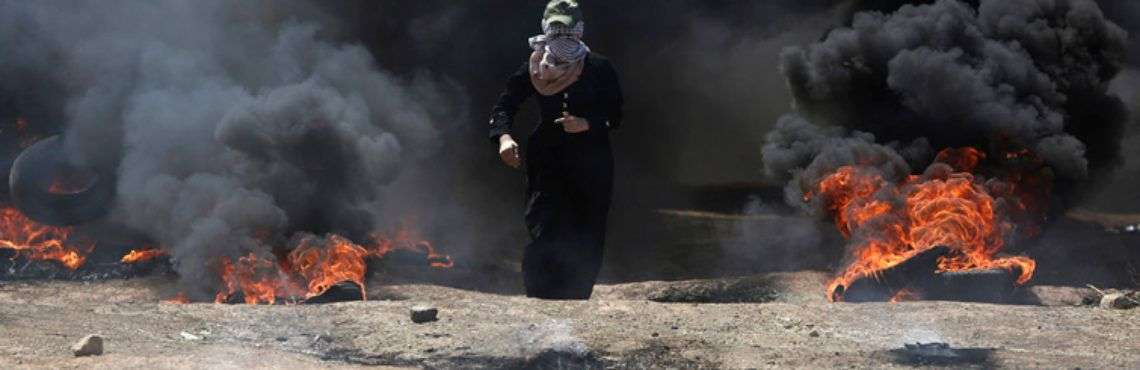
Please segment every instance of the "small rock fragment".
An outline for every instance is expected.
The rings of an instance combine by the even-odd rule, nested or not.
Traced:
[[[71,349],[75,357],[86,356],[97,356],[103,354],[103,340],[100,335],[92,334],[84,337],[72,346]]]
[[[1110,309],[1130,309],[1137,306],[1137,302],[1127,295],[1120,293],[1109,293],[1111,294],[1106,294],[1101,298],[1100,305],[1101,308]]]
[[[427,305],[416,305],[411,308],[411,318],[414,323],[425,323],[435,321],[438,319],[438,309],[435,307]]]
[[[816,330],[814,330],[809,333],[809,336],[814,337],[819,337],[820,335],[820,333]]]
[[[180,332],[180,335],[183,339],[191,341],[197,341],[202,339],[202,337],[183,331],[184,332]]]

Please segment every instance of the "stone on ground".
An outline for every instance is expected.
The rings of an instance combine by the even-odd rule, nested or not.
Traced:
[[[94,334],[85,336],[71,347],[74,356],[97,356],[103,354],[103,340],[101,336]]]
[[[435,307],[427,305],[416,305],[411,308],[411,318],[414,323],[425,323],[438,320],[438,309]]]

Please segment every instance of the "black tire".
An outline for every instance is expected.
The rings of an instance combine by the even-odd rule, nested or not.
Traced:
[[[24,150],[14,161],[9,177],[9,184],[12,202],[25,215],[36,222],[56,226],[72,226],[99,218],[109,211],[115,188],[115,181],[112,172],[73,167],[64,162],[62,138],[57,135],[42,140]],[[83,187],[77,191],[63,192],[50,192],[49,188],[54,180],[64,174],[81,174],[84,180]]]

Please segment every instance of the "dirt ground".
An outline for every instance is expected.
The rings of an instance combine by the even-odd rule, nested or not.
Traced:
[[[600,286],[593,300],[582,302],[550,302],[428,285],[402,285],[371,289],[367,302],[264,306],[159,303],[173,282],[159,277],[97,282],[0,282],[0,368],[335,368],[374,365],[402,368],[776,368],[893,367],[1140,368],[1140,310],[1108,310],[1080,304],[1087,290],[1039,286],[1026,290],[1046,306],[924,302],[857,304],[824,303],[820,289],[828,274],[803,271],[725,280],[636,283]],[[105,336],[105,355],[75,358],[68,347],[90,332]],[[409,307],[424,301],[440,308],[440,321],[417,325],[409,321]],[[952,349],[930,355],[901,349],[909,342],[948,342]],[[765,302],[737,303],[663,303],[692,297],[726,302],[739,293]]]
[[[517,265],[488,272],[476,266],[441,270],[402,271],[396,256],[375,267],[368,283],[368,300],[335,303],[263,306],[160,303],[178,290],[174,276],[160,268],[150,272],[107,268],[115,274],[60,276],[33,271],[23,279],[0,279],[0,368],[345,368],[367,366],[402,368],[528,368],[551,369],[610,368],[890,368],[929,367],[972,368],[1140,368],[1140,309],[1112,310],[1089,305],[1097,294],[1085,284],[1111,288],[1136,288],[1140,235],[1112,231],[1124,224],[1092,212],[1056,222],[1033,246],[1022,251],[1039,260],[1039,271],[1029,287],[1019,288],[1008,305],[933,301],[896,303],[826,303],[823,292],[835,259],[827,249],[804,249],[791,243],[803,237],[788,230],[808,230],[796,219],[777,217],[744,217],[688,212],[659,212],[659,229],[644,232],[657,240],[621,240],[614,245],[651,244],[656,254],[619,256],[606,262],[611,267],[589,302],[534,301],[521,296]],[[75,358],[68,347],[88,333],[105,337],[104,355]],[[409,307],[423,302],[439,307],[439,321],[422,324],[411,323]],[[951,347],[906,348],[906,344],[942,342]],[[641,269],[618,269],[614,266],[646,266]],[[823,248],[838,242],[820,239]],[[420,265],[423,257],[406,255]],[[791,273],[771,269],[791,266]],[[1140,220],[1134,214],[1123,221]]]

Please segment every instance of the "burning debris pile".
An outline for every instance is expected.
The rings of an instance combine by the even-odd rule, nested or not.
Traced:
[[[94,244],[90,242],[80,242],[71,239],[72,228],[42,225],[29,219],[18,210],[11,207],[0,208],[0,249],[12,250],[16,256],[35,261],[54,261],[71,270],[75,270],[84,264],[87,256],[94,248]]]
[[[429,79],[402,80],[377,67],[370,53],[359,45],[336,43],[336,31],[322,28],[322,15],[304,1],[277,1],[270,6],[210,0],[190,3],[182,1],[134,2],[111,7],[94,3],[69,4],[67,11],[43,2],[7,2],[0,4],[0,38],[7,49],[0,65],[0,94],[41,97],[33,106],[1,107],[0,119],[15,111],[21,125],[39,126],[37,133],[63,131],[50,139],[56,150],[36,152],[55,164],[40,166],[16,161],[12,188],[37,189],[37,199],[12,193],[18,208],[3,209],[3,246],[26,258],[58,261],[72,270],[79,267],[96,242],[75,243],[71,226],[93,222],[116,227],[92,228],[91,240],[99,240],[105,230],[127,230],[142,237],[135,251],[122,257],[125,264],[167,255],[190,300],[259,303],[318,295],[341,281],[363,285],[366,258],[379,257],[394,249],[422,251],[433,265],[447,267],[451,261],[405,229],[383,235],[399,218],[417,211],[391,208],[387,186],[400,175],[402,167],[439,149],[436,122],[456,109]],[[55,176],[56,165],[89,170],[99,181],[75,189],[53,190],[32,179]],[[43,205],[67,195],[73,200],[95,190],[106,191],[107,197],[93,197],[80,206],[97,208],[101,211],[68,218],[30,212],[37,207],[70,208],[70,203]],[[38,89],[47,92],[21,95],[14,92]],[[62,122],[45,122],[35,117],[56,117]]]
[[[1052,212],[1062,208],[1094,178],[1110,170],[1118,160],[1119,136],[1127,113],[1119,99],[1107,93],[1108,84],[1121,68],[1125,55],[1126,32],[1105,18],[1095,2],[1088,0],[1033,1],[1029,0],[986,0],[977,9],[956,0],[941,0],[929,5],[903,7],[892,13],[866,12],[854,16],[851,26],[834,30],[816,44],[786,49],[780,66],[795,97],[795,112],[782,116],[763,149],[767,175],[787,181],[786,201],[810,214],[832,220],[848,240],[849,260],[828,289],[829,300],[860,299],[851,287],[872,286],[882,290],[881,277],[938,248],[935,262],[921,272],[928,275],[959,271],[1005,270],[1021,285],[1031,279],[1036,265],[1029,257],[1003,255],[1009,246],[1038,234]],[[923,294],[903,281],[875,300],[923,299]]]
[[[303,233],[295,236],[287,255],[280,257],[272,256],[259,258],[254,252],[234,259],[226,257],[219,258],[216,266],[224,286],[214,297],[214,303],[244,302],[250,304],[266,303],[271,304],[283,299],[287,302],[299,302],[320,296],[337,284],[350,282],[360,288],[361,299],[365,298],[365,276],[368,258],[381,258],[393,251],[400,250],[423,254],[432,268],[449,268],[454,265],[449,256],[438,253],[430,242],[415,237],[405,228],[388,237],[377,233],[372,235],[368,244],[360,245],[333,233],[323,237]],[[73,237],[75,228],[43,225],[26,217],[14,207],[0,208],[0,250],[11,250],[13,259],[20,258],[31,261],[45,261],[73,271],[85,265],[88,256],[95,251],[97,243],[82,237]],[[131,250],[118,261],[125,265],[144,263],[169,255],[166,250],[154,247],[143,247]],[[191,302],[184,293],[180,293],[169,302],[180,303]]]
[[[370,244],[363,246],[337,235],[324,237],[308,234],[299,234],[290,242],[293,246],[286,257],[273,259],[260,258],[254,253],[234,259],[224,258],[219,260],[219,268],[225,289],[215,295],[215,303],[229,302],[240,294],[241,299],[247,304],[274,303],[280,298],[305,300],[322,295],[336,284],[347,282],[356,284],[361,290],[361,300],[366,298],[365,286],[366,258],[381,257],[398,248],[425,253],[432,267],[450,268],[452,263],[449,257],[436,253],[429,242],[403,239],[393,240],[375,235]]]

